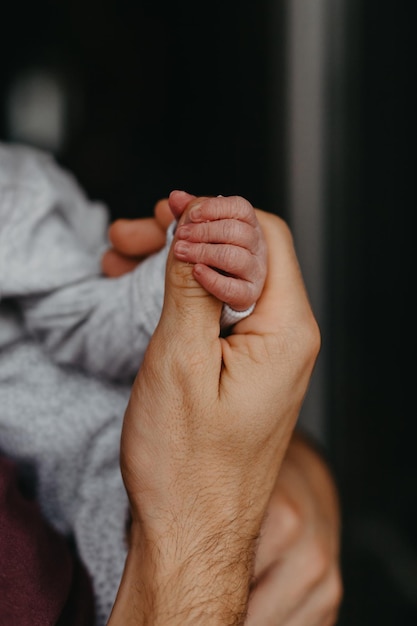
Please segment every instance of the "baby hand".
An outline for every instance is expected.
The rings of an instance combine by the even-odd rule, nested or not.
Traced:
[[[210,293],[236,311],[244,311],[257,301],[262,291],[266,276],[266,262],[267,250],[265,240],[254,209],[248,201],[239,196],[193,198],[189,205],[190,209],[187,216],[187,222],[177,227],[174,254],[180,260],[194,264],[193,273],[196,280]],[[173,192],[170,197],[170,202],[174,207],[176,203],[175,194],[180,194],[184,192]]]

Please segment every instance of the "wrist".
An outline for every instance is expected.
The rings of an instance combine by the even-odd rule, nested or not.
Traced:
[[[123,578],[118,597],[109,625],[119,624],[141,626],[186,626],[195,624],[213,626],[237,626],[244,623],[252,573],[257,537],[240,530],[239,524],[234,524],[196,529],[191,523],[189,527],[180,524],[162,536],[150,538],[148,531],[141,522],[133,521],[130,530],[129,553]]]

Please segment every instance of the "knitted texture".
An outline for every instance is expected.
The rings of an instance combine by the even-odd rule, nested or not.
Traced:
[[[30,468],[36,480],[37,494],[43,513],[56,529],[74,537],[77,549],[91,576],[94,588],[98,626],[106,623],[118,589],[126,555],[126,524],[128,505],[119,467],[120,430],[132,380],[140,364],[149,339],[158,321],[162,305],[166,249],[121,279],[104,279],[100,274],[100,256],[108,244],[106,234],[108,215],[105,206],[89,202],[72,177],[59,169],[48,155],[22,147],[0,146],[0,449]]]

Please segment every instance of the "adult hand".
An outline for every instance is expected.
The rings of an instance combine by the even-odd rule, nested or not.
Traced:
[[[121,589],[112,619],[123,619],[123,623],[182,624],[242,624],[246,612],[249,584],[252,577],[255,542],[290,438],[304,397],[319,348],[319,332],[307,298],[288,228],[279,218],[258,211],[269,249],[268,275],[264,290],[253,315],[236,325],[232,335],[225,339],[219,337],[219,302],[200,287],[193,277],[192,267],[177,260],[172,251],[168,261],[165,302],[160,322],[150,343],[134,386],[125,418],[122,439],[121,466],[132,509],[131,548]],[[191,199],[190,205],[195,207],[199,199]]]
[[[339,553],[340,531],[340,513],[337,493],[333,479],[322,457],[302,435],[294,434],[281,467],[261,533],[255,564],[255,576],[245,626],[333,626],[336,622],[342,594]]]
[[[256,552],[255,579],[252,588],[247,625],[266,626],[270,624],[294,625],[315,624],[322,626],[335,623],[342,593],[339,556],[339,507],[334,482],[324,462],[308,441],[295,434],[292,439],[272,495]],[[146,220],[119,220],[112,225],[110,232],[114,248],[114,259],[123,274],[125,256],[130,261],[129,270],[143,256],[150,239]],[[167,200],[162,200],[155,206],[156,244],[163,245],[160,235],[173,219]],[[178,207],[177,218],[181,213],[183,207]]]

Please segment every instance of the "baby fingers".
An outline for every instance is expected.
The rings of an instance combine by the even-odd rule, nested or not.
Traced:
[[[255,302],[256,298],[254,291],[254,284],[241,279],[224,275],[208,266],[201,264],[195,264],[193,275],[203,288],[221,301],[228,304],[234,311],[245,311]]]
[[[193,205],[189,213],[189,218],[193,223],[229,219],[234,219],[248,224],[253,227],[257,225],[257,220],[254,208],[247,200],[239,196],[217,196],[219,197],[202,198],[198,199]]]
[[[232,244],[246,249],[256,254],[261,244],[262,236],[259,228],[257,229],[244,222],[233,219],[225,219],[221,220],[201,223],[189,223],[178,226],[176,235],[178,239],[187,240],[191,242],[195,242],[219,244]]]
[[[258,276],[259,272],[257,258],[246,249],[231,245],[194,243],[181,240],[176,242],[174,249],[174,253],[179,260],[196,264],[194,270],[194,277],[210,293],[236,310],[245,310],[259,298],[259,285]]]
[[[180,260],[190,263],[201,263],[218,270],[228,275],[250,281],[254,279],[254,264],[255,260],[252,254],[246,249],[235,245],[206,243],[179,240],[175,242],[174,251],[175,256]]]

